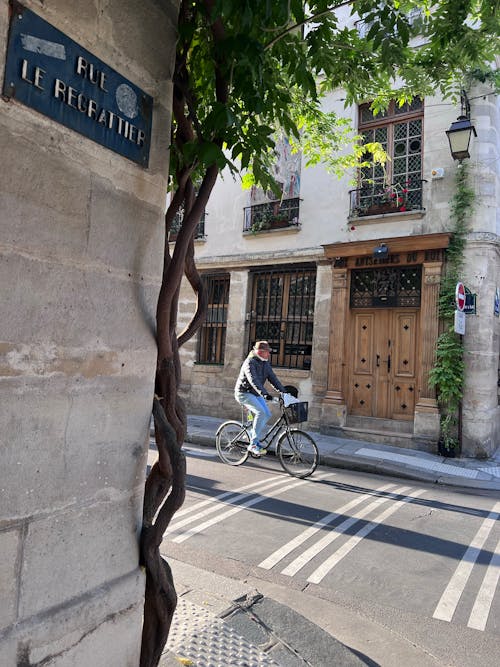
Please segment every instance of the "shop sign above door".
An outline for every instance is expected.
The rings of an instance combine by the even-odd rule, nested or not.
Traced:
[[[7,98],[13,98],[109,149],[143,166],[148,167],[150,145],[153,99],[113,69],[34,13],[14,0],[11,4],[12,10],[6,61],[3,95]]]

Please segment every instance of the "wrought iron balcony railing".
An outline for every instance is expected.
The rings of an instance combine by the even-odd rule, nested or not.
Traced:
[[[350,191],[350,217],[354,218],[366,216],[419,210],[423,210],[423,184],[426,180],[413,180],[406,182],[387,185],[375,182]]]
[[[262,204],[258,204],[244,208],[244,215],[243,232],[257,232],[265,230],[290,227],[297,227],[299,224],[299,212],[300,198],[292,198],[267,202]]]
[[[184,212],[181,208],[176,214],[170,230],[169,237],[169,241],[175,241],[182,224]],[[197,226],[194,239],[200,239],[205,238],[205,227],[206,213],[204,212]]]

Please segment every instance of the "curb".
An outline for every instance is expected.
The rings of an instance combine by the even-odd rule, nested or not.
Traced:
[[[500,480],[481,480],[473,479],[463,476],[444,475],[437,472],[416,470],[379,459],[361,458],[351,456],[347,454],[339,456],[335,453],[324,453],[320,453],[320,465],[360,472],[375,474],[380,474],[444,486],[485,490],[486,491],[500,491]],[[184,442],[214,448],[214,441],[215,435],[204,433],[187,433]]]

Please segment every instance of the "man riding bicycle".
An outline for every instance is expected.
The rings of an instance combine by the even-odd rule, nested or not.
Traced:
[[[265,452],[260,443],[260,438],[271,415],[271,411],[265,402],[273,399],[264,386],[267,380],[278,392],[285,393],[286,390],[274,373],[269,360],[271,350],[268,341],[257,341],[242,365],[235,387],[235,398],[238,403],[246,407],[253,415],[253,426],[250,433],[250,444],[247,450],[256,457]]]

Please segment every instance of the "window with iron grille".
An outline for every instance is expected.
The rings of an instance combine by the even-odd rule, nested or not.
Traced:
[[[311,363],[316,277],[316,267],[308,265],[285,270],[271,269],[260,270],[252,272],[252,289],[249,336],[249,349],[259,340],[267,340],[271,348],[271,362],[274,366],[290,368],[310,369]]]
[[[169,234],[169,241],[175,241],[182,225],[183,220],[184,216],[184,210],[182,206],[177,212],[171,226]],[[205,230],[205,226],[206,212],[203,213],[196,228],[194,239],[202,239],[206,237]]]
[[[200,338],[198,360],[199,363],[217,364],[224,364],[224,355],[227,321],[227,313],[229,298],[229,294],[230,278],[229,274],[214,274],[202,276],[207,292],[208,306],[205,321],[200,332]]]
[[[404,267],[382,267],[374,269],[363,269],[351,271],[350,308],[405,307],[419,307],[421,296],[421,279],[422,271],[421,266],[406,266]]]
[[[422,209],[422,177],[423,101],[417,97],[410,103],[406,103],[401,107],[392,100],[386,112],[374,116],[368,104],[360,105],[359,110],[359,131],[364,143],[380,142],[390,158],[384,167],[378,164],[360,169],[360,188],[356,191],[357,199],[356,205],[363,211],[373,204],[380,204],[391,197],[402,205],[398,210]]]

